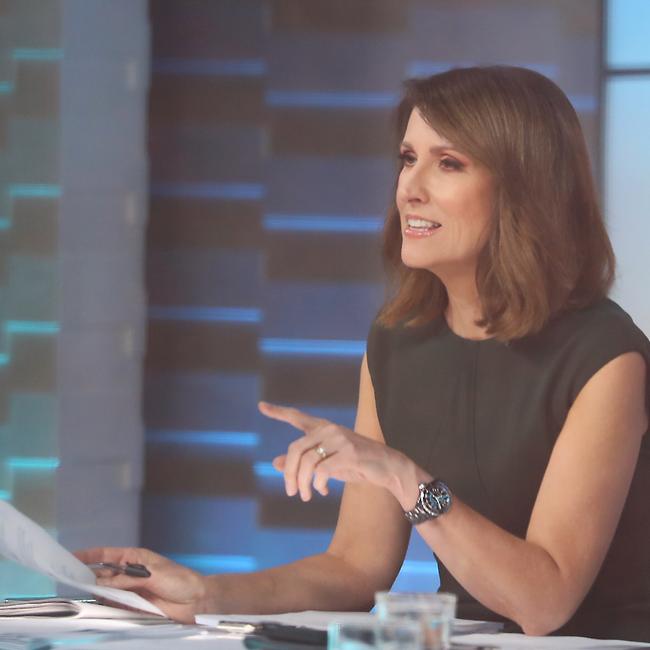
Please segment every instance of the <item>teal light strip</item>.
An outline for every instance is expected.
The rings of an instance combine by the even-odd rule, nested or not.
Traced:
[[[256,462],[253,467],[254,469],[254,473],[257,477],[264,478],[283,479],[283,474],[274,468],[271,462]]]
[[[0,82],[0,94],[9,94],[13,92],[14,88],[14,86],[12,82],[11,82],[4,81]]]
[[[0,217],[0,230],[8,230],[11,226],[11,221],[9,218],[5,217]]]
[[[0,500],[9,501],[11,500],[12,496],[11,492],[10,492],[6,490],[0,490]]]
[[[17,48],[12,51],[12,59],[18,61],[59,61],[63,59],[63,50],[59,48]]]
[[[259,347],[264,354],[269,355],[300,356],[343,356],[362,357],[365,351],[365,341],[361,340],[297,339],[271,338],[259,339]]]
[[[162,443],[193,444],[213,446],[222,446],[255,447],[259,444],[260,439],[259,434],[251,432],[207,431],[183,430],[148,430],[146,439],[147,443]]]
[[[221,572],[243,572],[254,571],[257,567],[257,560],[253,557],[249,556],[229,555],[191,554],[171,554],[170,558],[179,563],[190,567],[200,572],[208,573]]]
[[[0,366],[3,366],[8,364],[9,362],[9,355],[5,353],[0,353]]]
[[[60,330],[60,326],[58,322],[52,321],[20,321],[8,320],[5,324],[5,329],[8,334],[57,334]]]
[[[62,190],[59,185],[45,184],[15,184],[9,186],[9,195],[11,199],[20,198],[60,198],[62,194]]]
[[[44,457],[12,457],[7,459],[7,464],[11,469],[28,470],[54,470],[58,468],[60,464],[60,458]]]
[[[59,594],[53,593],[39,593],[35,594],[33,593],[11,592],[7,594],[3,593],[2,597],[10,600],[14,599],[29,600],[47,598],[54,598]],[[55,641],[53,645],[40,646],[42,645],[35,646],[31,645],[22,647],[44,647],[48,648],[58,646],[60,642]],[[84,644],[86,637],[84,634]],[[66,640],[66,646],[67,644],[67,638]]]

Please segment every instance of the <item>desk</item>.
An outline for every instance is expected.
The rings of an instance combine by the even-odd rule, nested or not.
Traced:
[[[113,621],[109,622],[78,619],[50,619],[41,621],[13,619],[2,619],[0,623],[0,650],[49,650],[70,648],[76,650],[177,650],[210,648],[214,650],[240,650],[245,647],[240,637],[223,633],[204,625],[182,625],[173,623],[153,626],[135,626]],[[607,641],[570,637],[528,637],[517,634],[472,634],[453,637],[454,643],[471,645],[480,643],[512,650],[606,650],[632,650],[636,648],[650,648],[650,644],[621,641]],[[331,621],[363,620],[371,615],[364,613],[303,612],[296,614],[254,617],[246,616],[224,618],[276,620],[301,625],[308,625],[322,629]]]

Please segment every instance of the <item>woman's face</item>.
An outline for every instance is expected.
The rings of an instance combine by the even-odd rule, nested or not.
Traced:
[[[491,175],[484,166],[459,151],[426,123],[418,110],[414,109],[411,114],[400,150],[402,165],[396,192],[396,203],[400,214],[402,237],[402,261],[407,267],[427,269],[439,275],[443,281],[459,274],[474,273],[479,253],[487,241],[493,212],[493,183]]]

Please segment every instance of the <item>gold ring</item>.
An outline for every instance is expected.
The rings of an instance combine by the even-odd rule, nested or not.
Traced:
[[[322,445],[319,445],[313,448],[316,453],[320,458],[321,461],[326,459],[328,455],[328,453],[324,448]]]

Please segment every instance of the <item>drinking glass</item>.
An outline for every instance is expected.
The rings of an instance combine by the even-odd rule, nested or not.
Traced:
[[[422,627],[423,637],[423,647],[427,650],[449,650],[450,644],[451,632],[456,609],[456,595],[447,593],[405,592],[377,592],[375,595],[376,613],[381,620],[409,620],[419,622]]]
[[[422,628],[419,622],[407,620],[381,620],[377,618],[374,622],[360,623],[331,623],[328,628],[328,650],[424,650]]]

